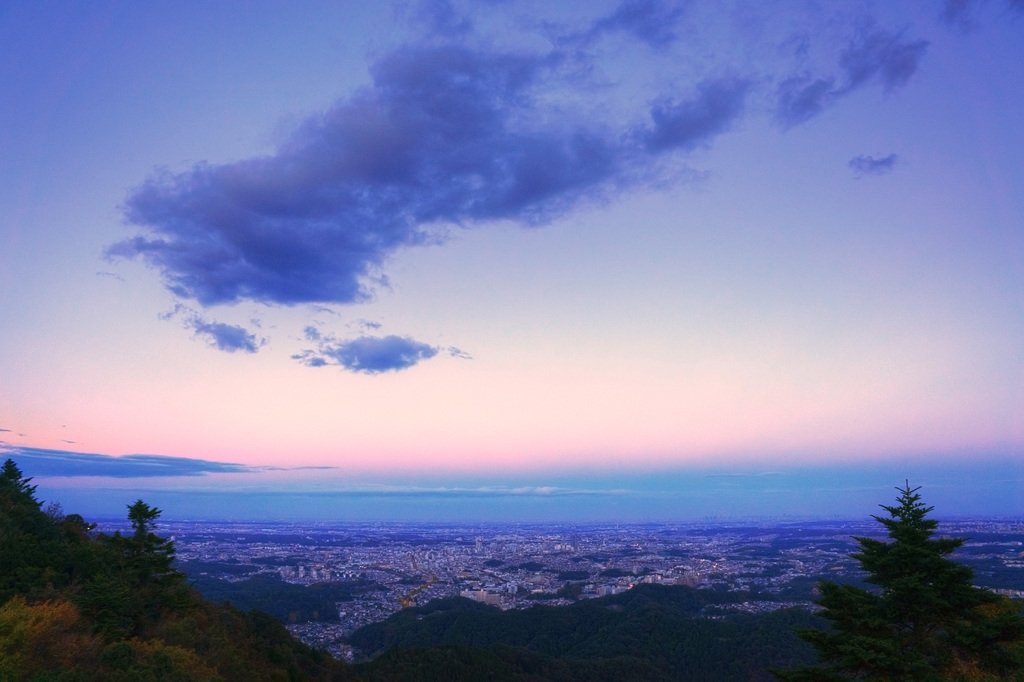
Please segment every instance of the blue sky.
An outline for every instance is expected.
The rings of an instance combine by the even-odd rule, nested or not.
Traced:
[[[16,458],[45,493],[99,512],[121,491],[158,498],[172,517],[203,507],[211,515],[251,507],[286,516],[308,511],[381,518],[569,516],[702,517],[730,514],[864,513],[910,476],[963,513],[1019,514],[1024,430],[1024,147],[1024,5],[1018,0],[811,3],[601,1],[597,2],[218,3],[29,2],[0,6],[0,320],[0,451]],[[744,484],[739,500],[716,475],[780,485]],[[838,476],[860,492],[830,493]],[[337,507],[306,504],[302,495],[333,499]]]

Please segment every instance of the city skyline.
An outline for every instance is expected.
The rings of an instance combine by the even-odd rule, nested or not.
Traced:
[[[245,513],[297,518],[309,508],[359,519],[651,519],[760,515],[864,515],[907,478],[948,514],[1020,514],[1024,502],[1024,125],[1024,5],[1015,0],[907,3],[733,3],[624,1],[593,3],[400,2],[370,7],[346,3],[173,5],[43,3],[0,8],[0,121],[0,320],[0,458],[13,457],[48,499],[105,516],[142,492],[174,518]]]

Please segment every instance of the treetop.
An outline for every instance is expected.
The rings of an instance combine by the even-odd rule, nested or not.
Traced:
[[[155,521],[163,511],[155,507],[151,507],[139,498],[135,503],[128,505],[128,518],[131,522],[134,533],[137,537],[146,535],[155,529]]]

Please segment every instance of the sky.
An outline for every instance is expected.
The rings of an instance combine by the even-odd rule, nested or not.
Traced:
[[[907,0],[903,2],[604,1],[186,2],[0,2],[0,456],[13,458],[46,498],[87,515],[118,515],[139,495],[169,517],[396,520],[654,520],[871,514],[908,479],[944,515],[1024,515],[1024,3],[1019,0]]]

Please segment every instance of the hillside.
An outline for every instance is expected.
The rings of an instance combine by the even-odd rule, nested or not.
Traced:
[[[172,568],[173,544],[151,532],[159,511],[137,501],[129,510],[135,533],[95,534],[79,514],[65,515],[55,504],[43,510],[29,482],[9,459],[0,472],[0,680],[51,680],[65,682],[137,680],[349,680],[345,666],[293,639],[279,621],[258,611],[242,612],[230,606],[214,606],[187,585],[184,575]]]
[[[351,641],[373,659],[356,665],[344,664],[293,639],[278,619],[255,609],[246,613],[229,604],[215,605],[203,597],[173,565],[175,545],[154,532],[160,512],[140,500],[127,507],[132,533],[100,534],[78,514],[65,514],[56,504],[43,509],[31,484],[10,459],[0,469],[0,681],[21,680],[76,682],[146,680],[523,680],[768,680],[766,668],[814,660],[809,648],[792,634],[792,627],[811,625],[813,618],[804,611],[781,611],[762,616],[736,615],[715,619],[701,616],[706,605],[736,597],[688,588],[642,585],[625,593],[563,607],[536,606],[525,610],[505,612],[459,598],[433,601],[357,631]],[[265,595],[248,595],[285,618],[288,596],[276,582]],[[309,608],[326,611],[337,594],[324,592]],[[210,593],[212,599],[229,599],[246,593]],[[237,585],[252,592],[259,584]]]
[[[385,652],[384,661],[397,660],[413,651],[442,646],[485,649],[492,655],[526,665],[527,661],[543,662],[554,679],[620,679],[627,671],[637,679],[742,680],[770,679],[766,669],[814,661],[813,649],[793,635],[793,627],[811,627],[816,620],[804,610],[785,610],[758,616],[736,614],[721,618],[701,617],[704,607],[731,596],[680,586],[640,585],[627,592],[562,607],[538,606],[523,610],[503,611],[461,598],[437,600],[419,608],[405,609],[385,621],[359,629],[350,640],[364,652]],[[562,668],[591,676],[560,678]]]

